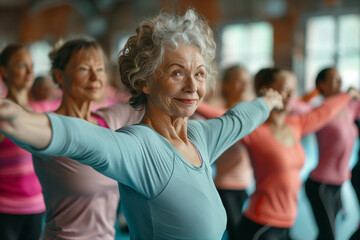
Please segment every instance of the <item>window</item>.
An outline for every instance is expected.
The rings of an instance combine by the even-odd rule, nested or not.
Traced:
[[[113,49],[115,50],[113,52],[112,50],[111,61],[114,63],[118,62],[117,61],[118,56],[120,52],[124,47],[129,38],[135,34],[122,34],[121,37],[116,37],[116,38]]]
[[[48,76],[51,68],[51,63],[49,58],[48,55],[52,49],[51,45],[48,42],[44,41],[33,42],[29,47],[29,51],[32,57],[34,66],[34,73],[35,77],[40,76]]]
[[[240,64],[246,67],[250,73],[254,74],[261,68],[268,67],[273,65],[273,28],[268,22],[254,22],[252,23],[244,23],[226,25],[221,32],[221,49],[220,62],[219,64],[220,68],[224,68],[234,64]]]
[[[343,89],[346,89],[351,86],[358,88],[360,87],[360,15],[356,14],[342,14],[340,15],[333,15],[317,16],[309,18],[306,23],[305,72],[305,90],[308,91],[312,90],[315,86],[315,79],[318,72],[325,67],[334,66],[338,69],[343,81]]]

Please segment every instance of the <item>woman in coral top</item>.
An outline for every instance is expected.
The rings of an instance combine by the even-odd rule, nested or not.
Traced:
[[[289,229],[294,223],[297,213],[297,197],[299,189],[301,185],[300,178],[300,171],[304,163],[305,157],[304,151],[301,144],[301,137],[322,127],[338,113],[351,99],[350,94],[354,97],[358,96],[357,91],[352,90],[347,93],[339,94],[329,98],[319,107],[314,109],[307,114],[297,115],[288,115],[290,108],[290,101],[294,93],[296,86],[296,80],[294,75],[290,72],[275,68],[262,69],[255,77],[255,91],[259,96],[262,89],[272,88],[278,91],[283,97],[284,108],[280,110],[275,110],[271,112],[270,116],[266,122],[245,138],[243,140],[250,152],[252,160],[256,182],[256,189],[250,198],[250,203],[239,225],[239,233],[242,239],[251,239],[257,237],[264,239],[271,239],[274,235],[278,239],[289,239]]]
[[[238,239],[289,239],[289,229],[293,226],[297,213],[297,197],[300,186],[300,172],[305,160],[305,154],[301,144],[301,137],[322,127],[333,117],[350,101],[351,97],[358,97],[357,91],[352,89],[347,93],[343,93],[329,98],[319,107],[314,109],[308,113],[300,115],[289,115],[291,102],[296,86],[296,78],[291,72],[277,68],[267,68],[259,71],[255,77],[255,90],[257,95],[261,95],[263,90],[271,88],[279,92],[283,98],[284,109],[272,110],[267,121],[241,140],[247,147],[250,153],[256,184],[256,190],[250,197],[250,202],[242,217],[238,226]],[[216,113],[212,113],[208,108],[202,107],[197,110],[208,117],[216,117]],[[218,111],[218,115],[222,115],[222,111]]]

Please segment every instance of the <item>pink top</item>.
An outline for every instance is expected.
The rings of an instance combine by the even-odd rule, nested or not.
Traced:
[[[45,205],[42,193],[41,192],[41,186],[35,173],[31,154],[16,145],[9,139],[5,138],[0,144],[0,212],[10,214],[35,214],[45,212]],[[28,103],[34,112],[43,112],[49,110],[50,106],[47,103],[33,102]]]
[[[56,156],[51,156],[40,154],[34,154],[34,166],[42,186],[47,210],[46,215],[46,223],[42,236],[43,239],[58,239],[62,240],[77,239],[91,239],[114,240],[115,236],[115,228],[116,216],[119,199],[118,183],[115,181],[97,172],[93,168],[66,157]],[[114,130],[125,125],[138,123],[142,116],[140,112],[135,111],[132,107],[127,104],[118,104],[111,107],[92,114],[101,127],[105,127]]]
[[[43,198],[41,186],[35,173],[31,154],[16,145],[10,140],[10,139],[6,138],[0,144],[0,212],[10,214],[37,214],[45,211],[45,206]],[[29,104],[33,111],[38,112],[42,112],[47,111],[56,106],[46,102],[30,102]]]
[[[341,185],[352,176],[349,167],[349,162],[354,142],[358,135],[357,127],[353,121],[360,117],[360,101],[352,101],[324,127],[316,133],[318,142],[319,152],[319,161],[317,166],[310,174],[309,178],[319,182],[335,185]]]
[[[61,104],[61,100],[53,100],[51,101],[38,101],[30,102],[29,104],[34,112],[43,112],[54,111],[59,108],[60,104]]]
[[[216,166],[216,175],[214,180],[215,184],[218,189],[243,190],[249,186],[252,181],[253,177],[253,172],[249,155],[248,151],[242,142],[237,142],[221,155],[215,162]]]
[[[0,212],[10,214],[37,214],[45,211],[45,206],[42,193],[41,186],[35,174],[31,154],[16,145],[9,139],[5,138],[0,144]]]

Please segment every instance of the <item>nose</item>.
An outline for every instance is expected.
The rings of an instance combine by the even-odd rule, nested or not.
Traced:
[[[185,86],[184,87],[184,91],[188,92],[193,93],[197,91],[197,84],[196,80],[193,75],[192,77],[191,75],[187,77]]]
[[[33,68],[32,66],[27,66],[26,69],[27,74],[33,74],[34,73]]]
[[[94,68],[90,68],[90,80],[95,81],[98,79],[98,74]]]

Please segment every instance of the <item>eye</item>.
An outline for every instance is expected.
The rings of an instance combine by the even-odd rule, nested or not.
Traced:
[[[198,79],[204,79],[206,77],[206,73],[204,71],[200,71],[196,73],[195,72],[195,77]]]
[[[82,71],[87,71],[88,70],[87,67],[79,67],[79,70]]]
[[[180,71],[173,71],[171,74],[171,78],[172,78],[176,80],[181,80],[183,77],[183,73]]]
[[[22,62],[17,65],[21,68],[25,68],[26,67],[25,63],[22,63]]]
[[[98,69],[97,67],[97,72],[103,72],[104,70],[104,68],[103,67],[99,67]]]

